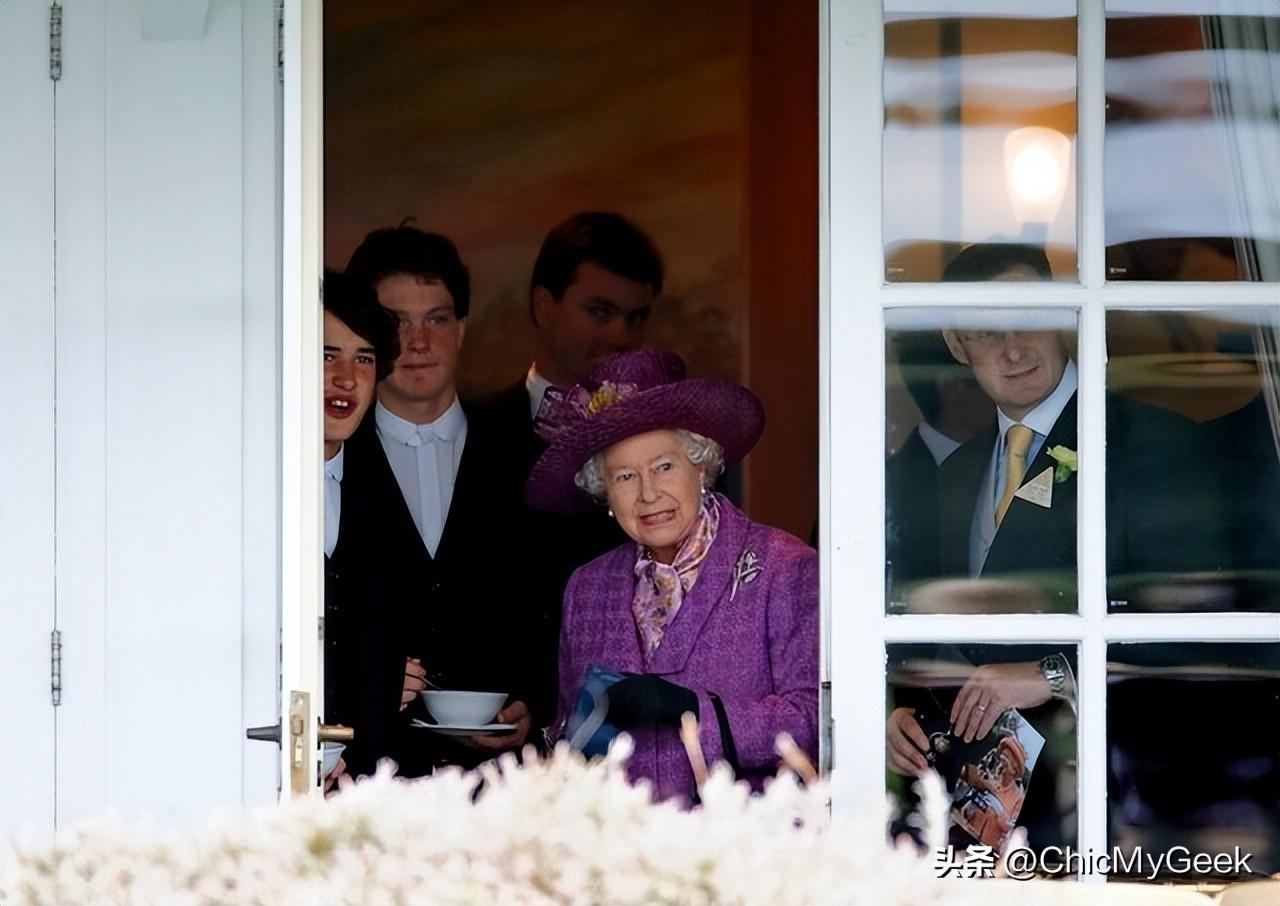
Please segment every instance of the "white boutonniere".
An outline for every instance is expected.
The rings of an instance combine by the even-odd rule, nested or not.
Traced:
[[[1047,451],[1048,455],[1057,463],[1054,473],[1054,482],[1060,484],[1066,481],[1078,471],[1078,456],[1076,451],[1061,445],[1057,445]]]
[[[757,578],[764,568],[759,565],[759,557],[753,550],[746,550],[740,557],[735,567],[729,602],[733,601],[740,586],[749,584]]]

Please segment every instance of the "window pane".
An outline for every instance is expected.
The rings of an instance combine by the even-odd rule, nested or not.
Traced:
[[[1076,608],[1076,348],[1077,314],[1072,310],[946,309],[892,309],[887,311],[886,550],[887,610],[891,613],[967,613],[1074,612]]]
[[[1280,610],[1280,393],[1280,308],[1203,311],[1112,311],[1108,313],[1107,487],[1109,600],[1112,612],[1159,611]]]
[[[886,281],[941,281],[947,261],[962,247],[973,242],[1017,239],[1046,246],[1056,280],[1077,279],[1074,159],[1077,29],[1074,0],[1021,0],[1017,4],[979,0],[885,0],[885,46],[884,217]]]
[[[1105,211],[1108,275],[1112,280],[1280,281],[1280,37],[1280,4],[1262,2],[1162,0],[1138,3],[1133,0],[1109,0],[1106,47]]]
[[[913,767],[899,755],[933,767],[944,777],[952,797],[950,842],[959,847],[976,841],[998,846],[1015,826],[1026,827],[1031,846],[1072,845],[1076,842],[1076,734],[1074,677],[1077,651],[1071,646],[980,644],[892,644],[888,646],[888,786],[900,808],[891,828],[893,835],[909,832],[906,817],[918,804],[911,790]],[[908,741],[919,727],[921,744],[912,746]],[[1052,692],[1046,673],[1060,686],[1057,698]]]
[[[1114,644],[1109,647],[1108,682],[1108,808],[1110,845],[1129,850],[1139,845],[1149,853],[1162,853],[1176,844],[1193,852],[1231,853],[1236,846],[1253,855],[1250,866],[1257,877],[1280,871],[1280,643],[1167,643],[1163,644]]]

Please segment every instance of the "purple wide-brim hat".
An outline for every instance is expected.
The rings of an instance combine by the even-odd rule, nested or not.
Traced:
[[[751,390],[728,381],[686,378],[685,363],[676,355],[650,349],[613,356],[596,366],[588,382],[568,389],[549,388],[534,423],[535,430],[550,445],[533,467],[525,487],[524,500],[532,508],[552,512],[577,512],[591,509],[594,501],[575,484],[574,476],[591,457],[620,441],[645,432],[664,429],[685,429],[712,439],[722,446],[726,465],[737,462],[749,452],[761,436],[764,425],[763,405]]]

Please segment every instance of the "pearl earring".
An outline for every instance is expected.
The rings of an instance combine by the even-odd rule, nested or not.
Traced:
[[[608,508],[607,513],[610,518],[614,518],[615,516],[614,512],[612,508]]]

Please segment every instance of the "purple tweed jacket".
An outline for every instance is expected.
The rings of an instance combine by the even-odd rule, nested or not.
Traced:
[[[721,519],[717,535],[692,587],[654,654],[650,669],[645,670],[632,611],[637,547],[630,541],[577,570],[566,587],[559,657],[560,692],[558,729],[562,730],[590,665],[636,673],[650,672],[695,691],[699,701],[701,744],[709,765],[725,756],[710,692],[723,701],[743,777],[757,790],[776,772],[775,736],[787,730],[816,763],[819,727],[819,590],[816,552],[785,532],[753,522],[721,496]],[[689,802],[696,788],[689,762],[675,728],[641,727],[632,732],[636,748],[628,766],[631,779],[647,778],[653,785],[656,800],[678,796]]]

